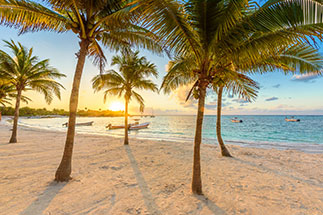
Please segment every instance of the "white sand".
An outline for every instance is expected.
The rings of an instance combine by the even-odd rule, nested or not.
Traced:
[[[0,214],[6,215],[17,214],[28,214],[32,215],[45,214],[49,215],[74,214],[109,214],[113,215],[124,214],[168,214],[172,215],[183,214],[252,214],[281,215],[285,214],[298,215],[302,214],[315,215],[323,214],[323,154],[308,154],[301,152],[258,149],[228,146],[235,158],[220,158],[218,147],[202,145],[202,153],[203,189],[205,197],[197,197],[190,192],[192,157],[192,143],[181,143],[157,141],[130,140],[130,147],[123,146],[122,139],[90,135],[77,135],[74,151],[72,181],[68,183],[53,183],[54,174],[62,155],[65,137],[64,133],[35,130],[24,128],[19,129],[18,137],[19,143],[15,144],[7,144],[10,134],[9,127],[0,124]]]

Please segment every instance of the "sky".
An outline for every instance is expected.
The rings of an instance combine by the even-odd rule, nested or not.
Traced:
[[[323,114],[323,77],[308,75],[286,75],[276,72],[259,75],[254,75],[250,76],[261,85],[258,96],[255,102],[248,103],[236,97],[229,95],[224,95],[223,100],[223,114],[229,115],[308,115]],[[76,54],[79,48],[77,36],[71,32],[58,34],[53,32],[38,32],[19,35],[16,29],[0,26],[0,50],[9,51],[4,45],[3,40],[13,40],[21,43],[28,48],[33,48],[34,52],[41,59],[50,59],[50,65],[56,68],[67,77],[60,80],[65,88],[62,92],[62,96],[61,100],[55,98],[53,102],[49,105],[45,102],[43,95],[35,92],[27,92],[25,95],[29,96],[32,100],[28,105],[24,104],[21,106],[27,106],[35,108],[45,108],[50,109],[57,108],[68,109],[69,98],[76,62]],[[145,100],[145,113],[149,114],[153,113],[157,115],[192,115],[196,114],[196,101],[192,100],[185,102],[185,100],[189,87],[182,87],[168,95],[142,91],[140,93]],[[81,82],[79,102],[79,109],[109,109],[112,103],[119,102],[123,104],[122,98],[113,97],[109,97],[105,104],[103,101],[103,93],[94,93],[91,84],[91,80],[95,75],[99,74],[99,69],[93,65],[91,61],[87,59],[85,65]],[[144,56],[150,61],[156,64],[159,75],[158,79],[152,78],[152,80],[160,86],[163,77],[165,77],[167,64],[170,59],[166,56],[158,56],[146,51],[141,51],[139,55]],[[210,91],[207,96],[205,114],[216,115],[216,95]],[[104,50],[108,60],[107,69],[118,69],[110,66],[112,56],[117,54],[108,50]],[[130,104],[130,113],[135,114],[139,112],[139,106],[134,100]],[[320,52],[323,52],[322,42]]]

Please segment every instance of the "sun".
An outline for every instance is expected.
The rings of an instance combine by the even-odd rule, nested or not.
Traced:
[[[109,107],[110,110],[115,111],[123,111],[124,109],[124,105],[120,102],[115,102],[117,101],[113,102],[112,102]]]

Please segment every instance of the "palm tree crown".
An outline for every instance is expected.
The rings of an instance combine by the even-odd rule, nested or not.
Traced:
[[[54,68],[49,65],[49,59],[39,60],[37,56],[33,56],[33,52],[32,48],[28,50],[27,48],[23,46],[19,43],[17,44],[13,41],[4,41],[7,47],[12,51],[13,57],[4,51],[0,49],[0,78],[6,80],[7,85],[14,86],[16,92],[23,91],[34,90],[43,94],[47,103],[51,103],[55,94],[60,100],[60,88],[64,88],[61,84],[54,80],[61,78],[66,76],[59,72]]]
[[[154,35],[146,30],[134,24],[135,18],[129,11],[130,10],[127,5],[127,1],[119,0],[104,0],[100,1],[90,0],[67,1],[63,0],[54,0],[44,1],[45,5],[31,1],[15,0],[0,0],[0,22],[10,26],[15,26],[20,28],[20,33],[30,32],[34,32],[42,30],[54,31],[60,33],[69,31],[73,31],[82,41],[86,41],[89,56],[93,57],[94,64],[98,65],[102,71],[106,62],[106,59],[103,51],[101,45],[113,50],[118,50],[122,46],[127,46],[136,45],[141,48],[146,48],[158,52],[162,50],[153,39]]]
[[[155,65],[147,61],[145,57],[138,57],[139,52],[127,53],[124,51],[121,56],[114,56],[112,59],[112,66],[116,64],[119,68],[119,73],[113,70],[109,70],[103,74],[97,76],[93,78],[93,88],[97,91],[104,89],[106,89],[104,92],[104,100],[106,100],[107,95],[123,96],[125,99],[130,101],[133,97],[140,105],[140,110],[143,111],[144,105],[144,100],[138,92],[134,91],[135,89],[142,90],[146,90],[157,91],[157,86],[151,80],[147,79],[150,75],[157,77],[158,75]]]

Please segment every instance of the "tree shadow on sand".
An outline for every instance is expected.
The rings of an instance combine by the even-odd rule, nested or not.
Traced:
[[[300,178],[292,175],[287,174],[283,172],[279,171],[263,166],[258,166],[260,165],[249,161],[243,160],[239,158],[232,158],[235,160],[243,164],[245,164],[262,170],[263,171],[267,172],[271,172],[277,175],[289,178],[295,180],[300,181],[307,184],[321,188],[323,188],[323,184],[316,181],[311,180],[307,179]]]
[[[48,207],[50,203],[60,191],[66,184],[67,183],[64,183],[50,182],[47,187],[42,193],[38,195],[37,199],[30,204],[25,210],[20,213],[20,215],[42,215],[45,209]]]
[[[202,205],[208,208],[212,214],[217,215],[226,215],[225,211],[218,206],[213,202],[204,196],[203,195],[199,196],[200,195],[194,195],[194,197],[200,201]]]
[[[156,204],[148,186],[138,166],[138,164],[135,158],[132,153],[131,149],[129,145],[125,145],[125,151],[126,151],[131,165],[133,170],[140,189],[143,197],[143,199],[148,211],[149,211],[149,214],[153,215],[157,215],[162,214],[159,209],[159,208]]]

